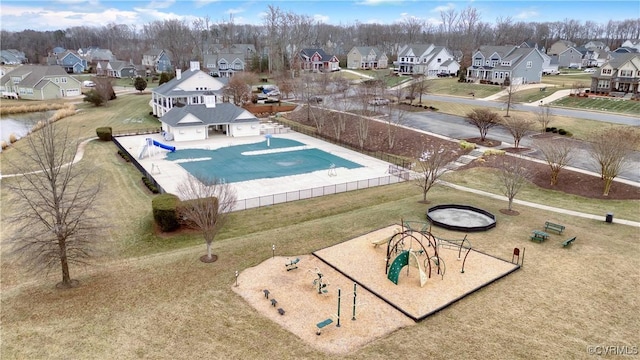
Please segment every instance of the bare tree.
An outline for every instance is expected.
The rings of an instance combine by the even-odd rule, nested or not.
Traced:
[[[416,92],[419,97],[419,103],[423,102],[422,101],[422,96],[428,94],[430,90],[431,86],[431,84],[430,80],[426,79],[427,78],[423,76],[418,79],[418,80],[416,84],[416,89],[415,87]]]
[[[549,125],[552,119],[552,117],[551,108],[547,105],[543,105],[545,106],[540,106],[536,114],[536,118],[537,122],[541,125],[541,132],[544,133]]]
[[[477,108],[466,114],[466,120],[469,124],[473,125],[479,129],[481,141],[485,141],[486,136],[489,130],[494,127],[499,125],[500,123],[498,114],[488,109],[482,108]]]
[[[399,103],[391,103],[387,105],[388,109],[388,115],[385,119],[387,130],[387,144],[389,149],[393,149],[395,145],[396,136],[398,132],[405,123],[406,121],[406,112],[401,108],[401,104]],[[402,89],[397,89],[398,98],[402,96]]]
[[[604,182],[603,197],[608,195],[613,181],[628,164],[628,157],[638,146],[640,135],[637,129],[629,128],[610,127],[596,131],[589,136],[590,144],[590,155],[599,168],[600,175]]]
[[[238,106],[242,106],[243,105],[251,100],[251,85],[257,82],[257,77],[255,74],[248,72],[241,72],[233,75],[224,89],[224,95],[233,98],[233,103]]]
[[[426,203],[427,201],[426,197],[429,191],[436,183],[446,169],[446,165],[453,161],[458,157],[458,153],[441,146],[437,147],[432,145],[425,150],[421,154],[416,163],[414,170],[417,174],[415,181],[416,185],[421,189],[423,197],[422,201]]]
[[[20,162],[10,162],[11,167],[23,175],[2,183],[16,196],[12,207],[18,211],[8,217],[10,222],[16,226],[16,230],[11,239],[13,247],[12,251],[20,257],[30,270],[51,270],[60,266],[62,280],[57,286],[68,288],[78,283],[71,278],[69,266],[86,264],[97,248],[104,227],[97,211],[97,199],[102,185],[99,177],[94,175],[89,169],[73,162],[78,145],[77,136],[73,136],[67,127],[52,123],[45,123],[44,127],[26,137],[26,149],[14,148],[19,154]]]
[[[236,202],[237,196],[234,188],[228,183],[216,178],[206,178],[202,181],[190,174],[187,179],[178,185],[177,190],[179,195],[182,200],[179,207],[181,216],[201,232],[205,240],[207,248],[207,255],[200,258],[204,262],[213,262],[217,260],[217,256],[213,255],[211,249],[212,242],[225,223]]]
[[[519,148],[520,143],[521,139],[530,134],[534,131],[534,122],[526,118],[514,117],[502,118],[502,125],[512,136],[514,140],[514,147]]]
[[[507,93],[507,97],[505,101],[506,109],[506,113],[505,117],[509,117],[510,108],[515,101],[517,101],[515,93],[519,90],[519,84],[515,84],[509,76],[507,75],[503,82],[502,86],[506,88],[505,90]]]
[[[570,163],[573,155],[572,151],[574,147],[570,142],[561,140],[548,139],[538,140],[538,148],[541,152],[545,161],[546,161],[551,170],[550,185],[553,186],[557,184],[560,171]]]
[[[512,212],[512,204],[515,197],[521,189],[526,183],[530,177],[530,173],[526,166],[525,161],[519,157],[509,156],[504,156],[504,157],[499,169],[499,176],[502,192],[508,199],[508,211]]]

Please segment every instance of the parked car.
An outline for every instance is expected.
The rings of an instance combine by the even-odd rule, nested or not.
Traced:
[[[89,80],[85,80],[84,82],[83,80],[83,86],[86,87],[95,87],[95,83],[94,82]]]
[[[547,70],[543,70],[543,75],[558,75],[561,73],[558,70],[554,69],[549,69]]]
[[[368,104],[371,105],[378,106],[387,105],[389,104],[389,100],[384,98],[375,98],[370,100],[369,100]]]
[[[594,73],[598,70],[595,68],[587,68],[583,70],[584,72],[589,73]]]
[[[309,102],[321,103],[323,100],[323,98],[319,96],[312,96],[309,98]]]

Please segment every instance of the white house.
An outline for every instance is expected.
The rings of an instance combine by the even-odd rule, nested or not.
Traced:
[[[398,60],[394,62],[395,68],[399,74],[436,76],[438,73],[455,74],[460,70],[460,64],[454,58],[453,54],[448,51],[444,46],[436,46],[432,44],[425,45],[419,44],[412,44],[402,47],[398,54]]]
[[[152,97],[150,104],[153,114],[158,117],[163,117],[169,110],[178,105],[204,104],[204,94],[210,92],[220,92],[224,86],[224,83],[206,73],[200,70],[199,62],[191,61],[189,70],[183,72],[179,69],[176,69],[176,77],[152,90]]]
[[[211,92],[204,94],[204,103],[186,105],[173,107],[160,119],[165,140],[184,141],[203,140],[215,135],[223,135],[236,137],[260,135],[260,124],[258,119],[248,111],[229,103],[217,103],[215,94]]]

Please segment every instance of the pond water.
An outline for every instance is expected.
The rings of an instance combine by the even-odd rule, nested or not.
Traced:
[[[38,121],[48,119],[55,111],[48,111],[46,112],[39,112],[23,114],[12,114],[0,117],[0,141],[6,141],[8,144],[11,134],[13,134],[19,138],[26,136],[33,125],[37,123]]]

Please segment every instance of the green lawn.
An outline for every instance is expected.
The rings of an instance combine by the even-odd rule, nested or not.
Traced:
[[[574,108],[586,110],[591,110],[636,115],[640,114],[640,102],[636,101],[617,99],[608,99],[591,97],[587,98],[579,97],[566,97],[555,101],[550,105]]]
[[[563,90],[562,88],[554,87],[547,87],[544,92],[537,89],[530,89],[519,91],[513,94],[513,100],[520,103],[536,103],[540,100],[546,97],[551,95],[557,91]],[[501,101],[506,101],[508,97],[504,96],[499,99]]]
[[[558,87],[568,89],[572,88],[574,84],[580,84],[581,87],[590,87],[591,83],[591,74],[580,72],[574,72],[570,74],[552,75],[546,75],[542,77],[542,83],[558,86]]]
[[[458,82],[458,78],[438,78],[436,79],[428,80],[429,84],[429,92],[434,94],[443,95],[461,96],[464,97],[472,98],[472,92],[476,98],[483,98],[492,95],[501,91],[500,86],[483,84],[467,83],[462,83]]]

